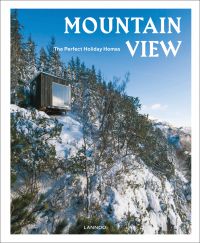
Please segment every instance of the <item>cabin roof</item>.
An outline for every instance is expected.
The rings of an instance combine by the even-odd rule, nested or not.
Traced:
[[[56,76],[52,74],[45,72],[41,71],[39,72],[38,72],[30,82],[31,84],[40,74],[44,74],[55,78],[60,79],[64,81],[68,81],[67,80],[61,77]]]

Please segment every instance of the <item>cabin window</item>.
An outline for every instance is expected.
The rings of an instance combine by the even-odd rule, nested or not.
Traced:
[[[66,86],[61,84],[55,83],[53,81],[52,86],[52,105],[58,107],[65,107],[70,106],[71,96],[70,94],[71,90],[70,86]]]

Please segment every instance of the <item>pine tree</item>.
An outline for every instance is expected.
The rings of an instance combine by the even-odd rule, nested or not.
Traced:
[[[31,116],[27,117],[19,112],[11,113],[11,151],[12,149],[11,158],[11,186],[12,190],[17,189],[11,203],[11,233],[20,233],[24,226],[30,225],[35,222],[35,213],[43,209],[38,204],[38,182],[41,174],[45,173],[55,178],[55,172],[60,162],[58,158],[56,158],[56,152],[55,147],[48,142],[50,139],[59,139],[62,126],[56,119],[53,119],[37,116],[37,110],[29,110]],[[49,124],[51,124],[51,128],[49,130]],[[29,124],[27,121],[29,118]],[[25,133],[23,129],[26,129]]]
[[[80,72],[81,64],[80,58],[78,57],[76,57],[75,64],[76,75],[78,76]],[[78,79],[78,78],[77,77],[77,79]]]
[[[97,81],[97,77],[96,72],[94,65],[92,65],[92,67],[90,71],[89,70],[89,75],[88,80],[91,84],[92,86],[96,85]]]
[[[23,37],[21,33],[22,27],[23,26],[19,23],[17,10],[13,10],[11,13],[11,101],[12,103],[16,103],[16,89],[20,81],[24,81],[25,79],[24,75],[25,65],[24,59],[25,57],[23,41]]]
[[[67,70],[67,74],[68,80],[69,78],[72,82],[76,80],[76,77],[75,68],[76,70],[75,63],[73,56],[69,62],[68,63]]]
[[[48,57],[46,52],[44,48],[42,47],[40,50],[39,57],[38,66],[38,70],[42,72],[48,72]]]
[[[97,82],[101,84],[103,77],[102,79],[102,74],[100,70],[99,69],[97,76]]]
[[[36,54],[36,47],[35,43],[32,39],[30,35],[27,42],[26,41],[25,50],[25,60],[26,64],[25,69],[25,78],[26,82],[28,82],[36,75],[37,71]]]
[[[52,37],[50,43],[47,48],[48,52],[48,72],[54,75],[59,77],[63,77],[64,75],[63,68],[64,70],[64,65],[61,60],[61,58],[59,52],[60,51],[55,50],[54,46],[55,48],[56,41],[54,37]]]

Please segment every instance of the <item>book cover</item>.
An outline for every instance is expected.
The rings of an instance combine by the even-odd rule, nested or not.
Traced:
[[[3,78],[10,81],[4,86],[2,79],[2,90],[7,91],[7,99],[4,106],[9,121],[5,128],[5,132],[9,130],[3,151],[3,163],[7,163],[5,170],[8,174],[6,189],[8,199],[4,216],[8,213],[5,225],[5,235],[4,242],[14,242],[24,240],[44,240],[62,242],[71,240],[82,241],[106,240],[127,241],[134,239],[147,242],[172,238],[173,242],[181,240],[189,242],[197,239],[198,218],[193,214],[198,211],[198,194],[194,188],[198,187],[198,110],[198,71],[199,57],[194,49],[198,50],[198,32],[195,26],[198,20],[197,2],[185,2],[181,8],[178,1],[173,3],[147,1],[145,6],[138,2],[57,2],[28,2],[2,4],[7,25],[7,42],[3,41],[3,48],[9,48],[10,59],[3,55],[1,62],[7,64]]]

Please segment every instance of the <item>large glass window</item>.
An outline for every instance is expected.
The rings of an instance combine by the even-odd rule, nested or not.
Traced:
[[[52,105],[54,106],[61,107],[65,107],[70,106],[71,98],[71,87],[69,86],[67,86],[52,82]]]

